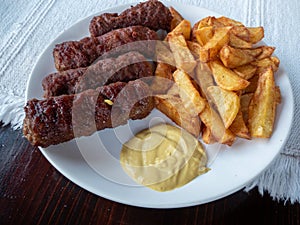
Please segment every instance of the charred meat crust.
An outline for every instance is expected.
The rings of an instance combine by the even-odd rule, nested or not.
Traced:
[[[119,81],[126,82],[144,77],[153,76],[153,67],[150,62],[147,62],[146,58],[141,54],[137,52],[130,52],[119,56],[116,58],[107,58],[99,61],[94,64],[88,67],[83,67],[50,74],[42,80],[42,84],[44,91],[44,97],[47,98],[54,96],[57,96],[65,94],[73,94],[81,92],[90,89],[95,89],[98,87]]]
[[[92,90],[91,89],[75,95],[64,95],[41,100],[33,99],[28,101],[24,108],[25,112],[25,116],[23,130],[24,136],[34,145],[44,147],[61,143],[73,139],[74,137],[87,136],[91,135],[97,130],[115,127],[126,123],[128,119],[140,119],[144,118],[150,113],[154,106],[154,102],[148,85],[140,80],[135,80],[128,83],[118,82]],[[108,104],[103,100],[110,99],[114,105]]]
[[[111,31],[103,35],[96,37],[86,37],[79,41],[69,41],[61,43],[56,45],[53,51],[53,54],[55,66],[58,71],[63,71],[77,68],[82,67],[86,67],[90,65],[99,57],[115,49],[122,46],[131,43],[135,43],[131,45],[129,50],[125,48],[121,50],[125,52],[132,51],[137,51],[141,53],[151,57],[154,53],[154,49],[150,42],[149,44],[140,42],[142,41],[151,40],[157,40],[158,37],[156,32],[146,27],[142,26],[132,26]]]
[[[95,16],[90,23],[89,29],[92,37],[94,37],[102,35],[112,30],[116,29],[130,26],[141,25],[149,28],[156,31],[160,29],[165,30],[169,33],[172,19],[173,18],[169,10],[165,5],[160,2],[156,0],[151,0],[149,1],[143,2],[124,11],[119,15],[116,13],[105,13],[99,16]]]

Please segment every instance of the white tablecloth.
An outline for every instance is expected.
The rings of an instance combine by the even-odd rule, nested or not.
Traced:
[[[47,45],[60,33],[78,20],[107,8],[126,3],[137,2],[130,0],[113,0],[109,1],[99,0],[82,1],[76,0],[72,1],[62,0],[20,0],[16,1],[2,0],[0,6],[0,118],[5,124],[10,123],[16,128],[21,126],[22,118],[22,108],[24,101],[26,82],[39,56]],[[298,0],[283,1],[277,0],[233,0],[229,1],[225,0],[175,0],[178,2],[203,7],[242,22],[248,26],[265,26],[265,36],[264,41],[271,46],[276,46],[276,54],[281,60],[281,66],[289,76],[292,86],[295,102],[295,114],[291,134],[281,154],[275,161],[273,165],[256,180],[248,186],[247,191],[257,185],[261,193],[268,192],[275,199],[288,200],[292,202],[300,201],[300,144],[298,136],[300,129],[299,103],[300,81],[300,59],[298,55],[300,48],[299,40],[300,22],[300,4]]]

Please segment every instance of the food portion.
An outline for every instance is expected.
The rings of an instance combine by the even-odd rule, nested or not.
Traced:
[[[276,86],[275,81],[271,84],[265,84],[262,80],[266,72],[270,80],[279,67],[279,58],[272,56],[275,47],[254,45],[264,37],[264,29],[260,27],[249,28],[237,21],[224,17],[217,18],[210,16],[197,21],[191,28],[190,23],[181,17],[177,17],[177,24],[172,31],[168,33],[165,46],[170,46],[171,56],[168,58],[174,58],[174,64],[167,61],[160,60],[155,73],[155,79],[153,83],[159,85],[151,88],[160,95],[156,99],[156,108],[171,118],[174,122],[194,135],[199,134],[186,123],[196,123],[190,118],[199,117],[201,124],[201,132],[202,140],[208,144],[217,142],[231,146],[235,141],[237,137],[249,139],[258,137],[267,138],[271,136],[274,125],[277,105],[280,100],[280,89]],[[162,85],[163,78],[177,84],[179,90],[174,91],[174,85]],[[251,97],[247,106],[242,101],[246,95]],[[174,109],[174,105],[180,105],[182,109]],[[176,104],[173,103],[176,98]]]
[[[168,8],[160,2],[156,0],[148,0],[150,1],[143,2],[126,10],[119,14],[115,13],[105,13],[99,16],[96,16],[91,20],[89,28],[91,35],[95,37],[102,35],[112,30],[132,26],[141,25],[149,28],[155,31],[162,29],[163,30],[170,31],[172,19],[172,15]]]
[[[50,74],[43,79],[42,84],[45,98],[67,94],[75,94],[90,89],[95,89],[98,87],[119,81],[126,82],[145,77],[153,76],[153,65],[141,54],[137,52],[129,52],[114,58],[105,58],[88,67],[83,67]]]
[[[99,130],[115,127],[126,123],[130,119],[141,119],[146,117],[152,110],[154,106],[154,102],[148,85],[140,80],[135,80],[128,83],[121,82],[113,83],[109,85],[100,87],[95,90],[90,89],[81,93],[73,95],[65,95],[49,98],[42,100],[33,99],[28,101],[25,107],[25,116],[23,128],[24,136],[34,145],[44,147],[61,143],[72,139],[75,137],[88,136]],[[110,100],[114,105],[109,104],[104,100]]]
[[[277,106],[281,101],[280,89],[276,84],[276,74],[280,61],[273,55],[275,48],[259,44],[264,36],[264,27],[247,27],[241,23],[230,18],[209,16],[200,20],[193,24],[172,7],[168,8],[156,0],[148,0],[119,13],[107,13],[94,17],[90,24],[91,36],[78,41],[67,41],[56,45],[53,51],[54,61],[57,71],[43,78],[44,100],[30,99],[24,108],[25,114],[23,134],[35,146],[46,147],[68,141],[76,137],[88,136],[99,130],[116,127],[127,123],[129,119],[144,119],[154,107],[171,119],[178,127],[162,124],[143,130],[123,145],[121,153],[121,164],[124,170],[138,183],[158,191],[168,191],[186,184],[201,174],[207,172],[207,155],[198,139],[207,144],[218,143],[232,146],[237,138],[270,138],[273,132]],[[167,30],[166,37],[156,30]]]
[[[56,45],[53,51],[53,55],[56,69],[59,71],[64,71],[69,69],[73,69],[81,67],[86,67],[92,64],[96,59],[104,54],[113,50],[117,49],[116,54],[120,54],[131,51],[137,51],[148,56],[152,56],[154,53],[155,45],[153,46],[154,42],[145,42],[148,40],[157,40],[158,36],[156,32],[146,27],[142,26],[132,26],[110,31],[103,35],[96,37],[86,37],[79,41],[69,41],[61,43]],[[125,45],[130,43],[134,43],[130,45]],[[125,46],[122,49],[121,46]]]
[[[207,155],[201,143],[193,136],[184,130],[177,127],[166,124],[160,124],[137,133],[134,137],[124,144],[120,156],[120,161],[123,168],[126,173],[139,184],[144,185],[156,191],[169,191],[182,186],[188,183],[200,175],[207,172],[209,170],[206,166],[207,162]]]

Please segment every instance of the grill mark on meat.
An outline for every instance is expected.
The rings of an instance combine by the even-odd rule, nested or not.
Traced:
[[[135,80],[128,83],[120,82],[113,83],[109,85],[100,87],[96,90],[88,90],[76,95],[64,95],[41,100],[33,99],[28,101],[24,108],[25,112],[25,116],[23,130],[24,135],[33,145],[37,146],[46,147],[68,141],[75,137],[88,136],[98,130],[115,127],[126,123],[128,119],[141,119],[147,116],[153,108],[154,104],[150,89],[147,84],[139,80]],[[113,106],[108,105],[103,101],[108,98],[114,102]],[[130,106],[134,103],[133,107]]]
[[[160,2],[156,0],[148,0],[150,1],[143,2],[124,11],[119,15],[116,13],[105,13],[99,16],[94,17],[91,21],[89,28],[92,37],[94,37],[102,35],[112,30],[125,27],[137,25],[141,25],[149,28],[156,31],[161,29],[169,32],[170,30],[172,18],[173,18],[169,10],[165,5]]]
[[[103,35],[96,37],[88,37],[84,38],[79,41],[69,41],[61,43],[56,45],[53,51],[53,54],[55,66],[58,71],[63,71],[77,68],[82,67],[86,67],[90,65],[99,57],[123,45],[130,43],[137,43],[130,45],[131,49],[123,48],[123,53],[127,51],[137,51],[150,57],[154,55],[154,50],[153,45],[148,45],[144,43],[139,44],[140,41],[155,40],[159,40],[156,32],[146,27],[142,26],[132,26],[110,31]]]
[[[57,96],[65,94],[73,94],[81,92],[88,89],[95,89],[101,86],[120,81],[126,82],[144,77],[153,76],[153,68],[149,61],[148,63],[144,56],[137,52],[129,52],[115,58],[109,58],[101,60],[94,64],[88,67],[82,68],[73,69],[55,73],[49,75],[43,79],[42,84],[44,91],[44,97],[47,98],[54,96]]]

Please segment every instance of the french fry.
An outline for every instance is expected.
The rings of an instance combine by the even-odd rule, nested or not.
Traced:
[[[267,68],[271,66],[274,72],[276,72],[278,70],[280,62],[278,58],[276,57],[268,57],[270,58],[266,58],[255,61],[254,61],[250,64],[257,66],[257,73],[259,74],[265,71],[266,69]]]
[[[208,127],[204,126],[202,126],[202,139],[204,143],[208,144],[212,144],[216,142],[216,141],[213,136],[211,131]]]
[[[231,19],[227,17],[222,16],[222,17],[217,18],[217,20],[218,22],[223,24],[225,26],[230,26],[239,27],[243,27],[243,24],[241,22]]]
[[[280,104],[282,100],[281,99],[281,93],[280,88],[281,87],[277,86],[275,88],[275,100],[276,104]]]
[[[207,88],[207,91],[209,98],[207,99],[211,100],[216,107],[223,122],[226,129],[229,128],[236,117],[238,112],[239,112],[240,106],[240,100],[239,96],[235,93],[234,92],[225,90],[217,86],[211,86]]]
[[[212,72],[213,75],[216,83],[222,88],[226,90],[232,91],[236,91],[244,89],[249,85],[249,82],[247,80],[243,79],[231,70],[227,68],[218,61],[212,61],[210,64]]]
[[[249,105],[251,100],[253,96],[253,93],[249,93],[241,95],[240,100],[240,109],[242,113],[244,121],[245,121],[245,122],[247,126],[248,121],[248,117]]]
[[[169,7],[170,12],[173,17],[173,18],[171,22],[171,30],[172,30],[184,19],[180,13],[172,7]]]
[[[235,139],[235,135],[228,129],[226,129],[222,121],[217,112],[215,112],[213,108],[210,107],[208,103],[207,102],[204,109],[199,115],[200,119],[211,132],[212,137],[218,142],[222,144],[225,144],[230,146],[234,143]]]
[[[191,29],[191,23],[187,20],[182,20],[167,36],[167,40],[169,36],[176,35],[183,35],[185,39],[185,40],[189,40],[190,39]]]
[[[262,27],[255,27],[251,28],[248,28],[250,37],[250,41],[253,45],[254,44],[260,41],[264,36],[264,28]]]
[[[277,103],[276,102],[276,96],[274,76],[273,71],[270,66],[267,70],[259,76],[258,85],[253,97],[250,102],[249,107],[249,120],[248,118],[249,129],[252,137],[267,138],[271,136],[273,129],[275,119],[276,107]]]
[[[252,43],[250,42],[248,42],[232,33],[230,33],[229,44],[230,46],[238,48],[252,48]]]
[[[247,42],[249,42],[250,37],[250,33],[248,29],[244,26],[243,25],[235,26],[237,25],[232,25],[233,27],[231,30],[231,34]]]
[[[204,109],[205,105],[205,100],[201,97],[199,93],[194,86],[188,74],[183,71],[177,69],[173,74],[174,81],[175,81],[179,88],[179,95],[183,102],[183,105],[186,109],[192,116],[196,116]]]
[[[187,45],[192,54],[196,59],[199,58],[200,58],[200,54],[201,46],[200,47],[199,43],[191,41],[187,41]]]
[[[197,41],[200,45],[200,46],[204,46],[213,36],[214,35],[214,31],[212,26],[205,26],[200,28],[194,32],[194,35]]]
[[[171,66],[167,64],[163,63],[158,63],[155,71],[155,75],[153,79],[153,81],[151,85],[151,90],[152,88],[153,93],[157,94],[161,94],[166,93],[167,90],[171,87],[173,78],[173,74],[174,68]]]
[[[203,62],[207,62],[213,59],[215,59],[218,54],[220,49],[229,42],[229,32],[232,27],[218,27],[220,28],[216,28],[213,36],[203,47],[200,52],[200,61]]]
[[[207,88],[214,85],[214,82],[213,77],[210,70],[202,68],[205,67],[204,63],[200,63],[196,66],[195,71],[194,78],[199,86],[200,87],[200,91],[203,97],[204,96],[207,100]]]
[[[157,41],[156,44],[156,61],[159,63],[163,63],[168,64],[174,67],[176,66],[174,57],[169,45],[169,43],[165,41]]]
[[[256,75],[254,76],[248,80],[250,84],[243,90],[243,93],[254,93],[257,87],[258,79],[259,79],[259,75]]]
[[[258,60],[271,57],[271,56],[273,53],[275,49],[275,47],[265,46],[260,46],[262,47],[257,47],[262,49],[262,53],[257,57]]]
[[[255,60],[255,56],[248,52],[252,52],[254,50],[247,50],[235,48],[225,45],[220,51],[219,56],[224,65],[228,68],[235,68],[249,63]],[[258,56],[261,52],[261,51],[256,53]]]
[[[236,136],[247,139],[251,139],[250,133],[248,128],[245,123],[241,109],[240,109],[237,114],[234,120],[230,126],[229,128]]]
[[[183,107],[182,106],[183,102],[182,101],[179,97],[168,95],[158,95],[153,98],[155,98],[156,108],[166,115],[167,116],[178,125],[196,137],[199,137],[200,133],[200,121],[198,116],[193,116],[189,114],[187,110]]]
[[[246,64],[248,65],[244,65],[239,67],[234,68],[233,71],[242,78],[246,80],[248,80],[254,76],[257,70],[257,66],[250,64]]]
[[[173,54],[175,61],[176,67],[188,73],[192,73],[197,63],[194,58],[192,54],[187,46],[187,44],[183,35],[171,35],[168,37],[169,45],[170,43],[170,48]]]

